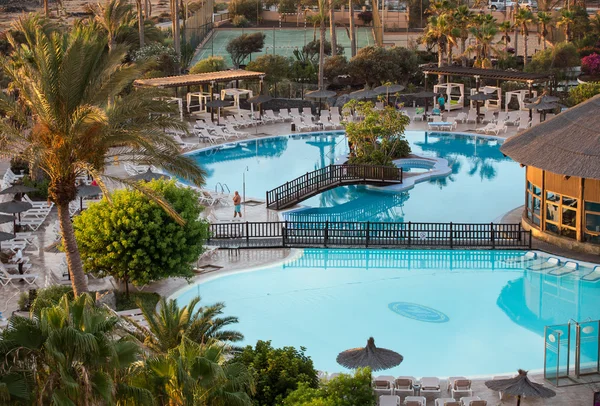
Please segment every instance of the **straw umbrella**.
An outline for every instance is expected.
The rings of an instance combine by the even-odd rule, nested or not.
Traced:
[[[405,87],[401,85],[397,84],[384,84],[373,89],[374,93],[375,92],[379,95],[386,95],[386,103],[389,104],[389,94],[391,93],[395,93],[400,92],[405,89]]]
[[[532,110],[534,109],[540,111],[540,122],[545,121],[541,119],[544,115],[544,119],[547,110],[553,110],[561,106],[557,103],[549,100],[558,100],[558,98],[551,96],[541,96],[537,101],[525,104],[524,106],[529,109],[530,115],[530,120],[532,117]]]
[[[24,212],[32,208],[31,204],[27,202],[17,201],[16,200],[0,203],[0,213],[18,214],[19,222],[21,217],[20,213]],[[17,217],[13,215],[13,232],[16,232],[16,221]]]
[[[403,356],[391,350],[376,347],[373,337],[370,337],[365,347],[350,349],[340,353],[335,360],[341,365],[350,369],[355,369],[365,367],[369,367],[374,371],[389,369],[399,365],[403,360]]]
[[[258,95],[248,99],[248,101],[252,106],[257,105],[259,106],[259,117],[262,117],[262,108],[261,106],[262,104],[272,100],[272,97],[268,95]],[[252,108],[252,113],[254,113],[254,111]]]
[[[216,100],[210,101],[206,103],[206,107],[213,108],[218,108],[218,124],[220,124],[220,110],[221,108],[230,106],[232,103],[231,101],[227,101],[218,99]]]
[[[10,233],[2,232],[0,232],[0,241],[7,241],[11,240],[15,238],[15,235]]]
[[[153,172],[150,168],[146,170],[148,171],[129,177],[128,179],[136,181],[140,181],[149,182],[154,180],[165,179],[171,179],[171,177],[167,175],[161,173],[157,173]]]
[[[421,92],[414,94],[413,97],[420,99],[425,99],[425,113],[427,113],[428,109],[428,102],[429,98],[431,98],[435,96],[435,93],[430,91],[421,91]]]
[[[80,199],[80,211],[83,211],[83,198],[86,197],[99,195],[102,192],[100,187],[96,185],[83,185],[78,187],[77,191],[77,195]]]
[[[542,398],[550,398],[556,395],[554,391],[538,383],[532,382],[527,376],[527,371],[519,369],[516,377],[505,379],[501,379],[486,381],[485,384],[489,389],[505,393],[510,395],[517,396],[517,406],[520,406],[522,396]]]
[[[353,99],[357,100],[364,99],[368,99],[375,98],[378,94],[378,93],[372,90],[368,89],[361,89],[363,90],[356,91],[349,94],[350,98]]]
[[[336,96],[336,92],[332,91],[324,90],[315,90],[317,91],[312,91],[305,94],[305,98],[318,99],[319,101],[319,115],[321,111],[321,105],[322,99],[326,99],[330,97]]]
[[[476,122],[478,123],[479,121],[480,109],[480,101],[485,101],[493,98],[495,97],[491,94],[487,94],[482,92],[479,92],[475,94],[468,97],[471,100],[476,101],[476,109],[477,117]]]
[[[20,184],[18,184],[9,187],[1,191],[0,190],[0,194],[19,194],[33,192],[38,190],[35,188]]]

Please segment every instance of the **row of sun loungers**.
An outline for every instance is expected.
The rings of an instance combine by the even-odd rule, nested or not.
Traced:
[[[536,252],[528,251],[523,255],[509,258],[502,261],[506,263],[518,263],[522,265],[524,269],[534,272],[538,272],[559,277],[567,275],[574,276],[578,276],[580,280],[591,282],[595,282],[600,281],[600,266],[596,266],[590,272],[590,268],[581,267],[576,261],[564,261],[558,258],[553,257],[545,258],[539,258]]]
[[[23,174],[16,174],[10,169],[12,168],[8,168],[3,177],[0,185],[2,189],[8,188],[9,187],[14,183],[22,179],[25,175]]]

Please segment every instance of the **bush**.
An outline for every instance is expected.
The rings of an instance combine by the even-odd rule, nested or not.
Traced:
[[[189,73],[192,74],[206,73],[213,72],[222,71],[226,69],[225,62],[223,58],[218,56],[211,56],[198,62],[190,69]]]
[[[131,292],[128,298],[124,292],[115,291],[116,301],[116,311],[121,311],[134,309],[138,308],[155,309],[160,299],[160,295],[154,292]]]
[[[191,189],[178,187],[174,180],[170,181],[159,180],[146,183],[145,187],[152,190],[154,194],[164,199],[183,220],[184,224],[180,225],[164,208],[138,191],[124,189],[115,191],[111,197],[112,203],[105,199],[91,206],[74,219],[75,236],[78,243],[85,271],[102,277],[109,275],[127,284],[144,285],[168,277],[193,277],[192,265],[203,251],[203,244],[208,235],[208,224],[199,218],[202,208],[198,202],[198,194]]]
[[[591,82],[587,83],[583,83],[574,88],[570,89],[569,94],[569,101],[572,106],[576,105],[600,93],[600,82]]]
[[[361,12],[356,16],[366,25],[370,25],[373,20],[373,15],[371,11],[363,11],[365,12]]]
[[[257,10],[261,11],[262,7],[261,0],[232,0],[229,4],[228,8],[230,15],[237,16],[241,15],[245,17],[246,19],[255,23],[257,22]]]
[[[180,61],[173,47],[160,44],[161,43],[152,43],[141,48],[133,52],[131,58],[134,62],[147,61],[154,61],[155,63],[151,71],[160,71],[163,76],[173,75],[177,73],[177,67]]]
[[[594,53],[590,55],[583,58],[581,62],[582,71],[589,75],[600,75],[600,54]]]
[[[72,287],[69,285],[54,285],[46,288],[39,289],[37,292],[37,296],[33,303],[31,307],[31,311],[38,314],[41,309],[57,305],[62,297],[65,295],[68,295],[70,301],[74,298]]]
[[[340,75],[344,75],[348,74],[348,63],[346,57],[343,55],[338,55],[326,58],[324,65],[324,77],[328,79],[330,82]]]
[[[214,6],[214,12],[216,13],[227,10],[228,8],[228,7],[227,3],[216,3]]]
[[[230,54],[234,67],[239,67],[247,56],[248,57],[251,53],[260,52],[264,46],[265,34],[261,32],[257,32],[252,34],[243,34],[231,40],[226,47],[227,52]]]
[[[400,83],[406,84],[409,83],[419,82],[421,78],[421,73],[419,67],[420,59],[418,55],[415,51],[401,47],[397,47],[387,48],[375,46],[368,46],[360,49],[355,57],[350,60],[348,68],[350,75],[359,81],[370,86],[377,86],[385,82]]]
[[[26,160],[19,157],[13,157],[10,161],[10,167],[14,174],[20,174],[22,170],[23,172],[24,173],[29,173],[29,162]]]
[[[255,348],[248,346],[235,356],[232,361],[234,363],[238,362],[247,366],[255,378],[256,392],[252,397],[255,405],[262,406],[280,405],[289,394],[298,388],[299,384],[305,384],[309,388],[318,388],[317,372],[314,367],[312,360],[304,354],[305,348],[298,350],[293,347],[273,348],[270,341],[258,341]]]
[[[250,26],[250,22],[245,16],[241,15],[236,15],[232,20],[232,25],[235,27],[241,28],[245,28]]]
[[[40,178],[42,179],[32,180],[28,176],[24,176],[23,179],[23,185],[38,189],[36,191],[27,193],[28,196],[34,199],[41,200],[48,200],[48,189],[50,180],[45,177]]]

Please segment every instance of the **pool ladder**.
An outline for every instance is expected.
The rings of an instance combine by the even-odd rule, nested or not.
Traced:
[[[217,182],[215,186],[215,192],[218,193],[219,193],[219,189],[220,187],[220,192],[221,194],[225,194],[225,191],[227,191],[227,194],[231,194],[230,188],[229,188],[227,184],[219,182]]]

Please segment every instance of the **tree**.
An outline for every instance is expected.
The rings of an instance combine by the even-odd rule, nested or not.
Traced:
[[[419,59],[415,51],[406,48],[398,47],[387,48],[374,46],[368,46],[360,49],[356,57],[352,58],[348,65],[348,72],[354,78],[367,84],[367,86],[377,86],[385,82],[400,83],[406,84],[412,81],[420,78]]]
[[[374,406],[378,403],[371,385],[372,377],[370,368],[358,368],[353,375],[345,374],[341,374],[327,382],[322,382],[319,388],[313,388],[304,383],[299,384],[297,389],[291,393],[283,402],[283,406],[354,406],[358,405],[365,406]]]
[[[90,27],[76,26],[71,32],[45,33],[40,23],[33,21],[35,36],[27,35],[23,45],[14,48],[9,62],[4,64],[4,71],[17,93],[16,99],[3,99],[2,108],[6,114],[0,121],[0,151],[9,157],[20,156],[49,176],[49,199],[56,204],[70,276],[76,296],[88,289],[69,211],[69,203],[77,198],[77,175],[91,174],[108,195],[103,178],[119,180],[102,173],[115,152],[122,153],[121,162],[138,161],[162,167],[171,173],[196,185],[203,185],[204,173],[191,158],[181,155],[179,147],[172,138],[165,133],[165,129],[187,130],[187,126],[176,117],[169,117],[175,108],[158,99],[155,91],[140,89],[127,95],[122,92],[142,73],[142,67],[122,62],[127,52],[119,46],[110,55],[106,56],[106,43]],[[183,225],[184,220],[171,210],[175,219]],[[113,104],[109,108],[106,101],[115,97]],[[154,196],[167,210],[169,205]],[[9,41],[16,45],[14,38],[9,33]],[[139,190],[146,191],[145,187],[134,185]],[[17,28],[23,25],[22,19]]]
[[[156,203],[137,190],[117,190],[109,198],[91,206],[74,219],[75,235],[83,257],[85,271],[100,276],[111,276],[125,283],[127,291],[129,283],[140,286],[168,277],[193,277],[192,264],[203,251],[203,244],[208,236],[208,224],[198,218],[203,208],[199,205],[197,193],[189,188],[178,187],[174,181],[157,180],[147,183],[143,188],[167,202],[184,222],[180,224]]]
[[[571,29],[575,21],[575,13],[572,11],[566,9],[562,9],[560,15],[560,17],[557,22],[557,27],[563,27],[564,32],[565,36],[567,42],[571,41]]]
[[[270,341],[259,341],[254,348],[249,345],[233,358],[232,362],[244,364],[254,376],[256,387],[256,392],[253,396],[254,404],[258,406],[268,406],[281,404],[284,398],[297,389],[299,384],[304,383],[311,388],[317,388],[318,384],[317,372],[314,367],[312,360],[304,354],[305,348],[298,350],[293,347],[273,348]]]
[[[545,51],[540,51],[533,55],[531,62],[525,69],[528,72],[551,74],[554,88],[561,81],[568,78],[572,67],[580,66],[581,62],[577,48],[571,43],[565,42],[561,42],[550,48]]]
[[[243,34],[231,40],[226,47],[227,52],[230,54],[234,67],[239,68],[246,57],[255,52],[260,52],[263,48],[266,35],[261,32],[257,32],[252,34]]]
[[[225,61],[222,57],[218,56],[211,56],[199,61],[190,69],[189,73],[192,74],[206,73],[213,72],[222,71],[226,69]]]
[[[404,132],[411,120],[393,107],[385,106],[383,110],[375,110],[373,102],[359,102],[352,100],[345,105],[344,109],[356,110],[365,119],[359,122],[350,122],[346,124],[346,132],[351,149],[349,163],[354,164],[380,165],[394,167],[393,160],[410,155],[410,146],[404,136]]]
[[[131,5],[125,0],[106,0],[103,6],[100,2],[96,6],[91,6],[95,17],[95,21],[106,31],[108,38],[108,42],[109,52],[112,52],[116,46],[116,38],[119,30],[127,17],[131,12]]]
[[[147,6],[147,2],[143,2],[146,4],[142,4],[142,0],[136,0],[136,7],[138,24],[139,42],[139,46],[141,47],[145,46],[145,35],[144,31],[145,27],[145,21],[143,13],[143,8]],[[146,17],[148,14],[146,11]]]
[[[348,62],[344,55],[337,55],[326,58],[324,66],[324,77],[328,79],[329,82],[332,82],[337,76],[348,74]]]
[[[123,378],[132,364],[141,358],[141,349],[134,341],[127,337],[120,338],[116,333],[119,318],[105,308],[97,307],[93,298],[86,293],[72,300],[65,294],[58,304],[47,307],[40,307],[31,319],[18,316],[11,317],[8,328],[0,334],[0,367],[4,373],[0,374],[0,385],[8,383],[12,386],[9,404],[20,404],[72,405],[113,404],[119,399],[130,399],[136,404],[153,403],[151,393],[139,386],[131,385]]]
[[[337,56],[337,36],[335,22],[335,0],[328,0],[329,21],[330,23],[330,36],[332,47],[332,56]]]
[[[504,44],[504,53],[508,54],[508,44],[510,41],[510,35],[514,30],[513,24],[508,20],[506,20],[501,23],[498,26],[499,31],[502,32],[502,40]]]
[[[249,62],[246,68],[248,70],[262,72],[266,73],[265,79],[267,82],[275,87],[275,95],[277,92],[277,84],[290,76],[290,60],[280,55],[266,54],[260,56],[253,61]]]
[[[470,30],[472,35],[475,37],[475,44],[474,48],[476,55],[474,66],[481,68],[490,68],[491,66],[490,56],[493,41],[498,31],[496,24],[491,22],[484,22],[482,23],[473,25]]]
[[[437,45],[438,63],[439,67],[443,66],[443,58],[444,50],[447,38],[445,37],[449,27],[448,21],[445,15],[433,15],[428,18],[428,23],[423,38],[424,41],[428,43],[433,43]]]
[[[538,30],[538,34],[542,41],[542,48],[544,52],[547,47],[547,37],[549,33],[548,30],[548,26],[552,23],[553,19],[552,15],[547,12],[541,11],[537,13],[537,20],[540,25],[540,29]]]
[[[213,305],[196,307],[200,301],[200,297],[196,297],[187,305],[180,308],[175,300],[168,300],[161,298],[157,308],[141,308],[150,330],[145,330],[141,338],[145,346],[156,354],[165,354],[179,345],[184,337],[198,344],[209,344],[217,342],[229,344],[243,340],[243,335],[236,331],[224,329],[238,322],[237,317],[220,317],[225,307],[225,303],[217,303]]]
[[[461,61],[462,66],[467,66],[466,47],[466,42],[469,37],[469,29],[473,21],[473,12],[470,10],[468,5],[460,5],[456,10],[453,17],[455,22],[455,26],[459,31],[459,37],[461,41],[460,45]]]
[[[233,0],[228,3],[228,10],[231,15],[241,15],[245,16],[247,20],[257,23],[257,10],[262,9],[261,0]]]
[[[581,83],[577,86],[569,90],[569,101],[572,106],[576,105],[595,96],[595,95],[600,94],[600,82],[589,82],[587,83]]]
[[[354,14],[354,2],[353,0],[349,0],[349,32],[350,40],[351,56],[352,58],[356,56],[357,54],[356,35],[355,31]]]
[[[528,36],[529,34],[528,25],[532,24],[536,21],[535,16],[532,11],[527,9],[528,8],[520,7],[515,17],[515,21],[520,27],[523,38],[523,56],[524,66],[526,66],[528,62]]]

